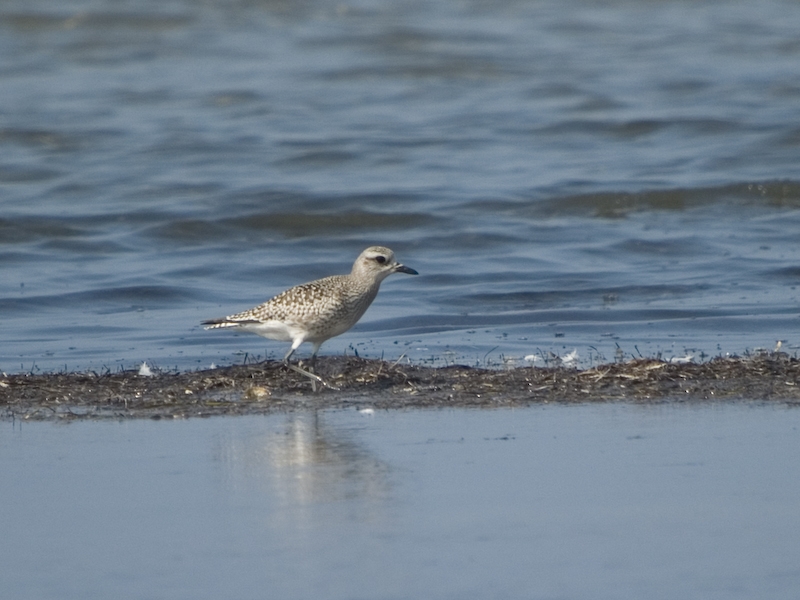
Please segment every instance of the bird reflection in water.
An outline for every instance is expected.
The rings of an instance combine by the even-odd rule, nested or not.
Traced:
[[[320,504],[345,501],[364,511],[363,518],[378,517],[381,506],[389,496],[391,485],[391,467],[373,454],[357,437],[359,427],[326,424],[324,413],[312,412],[268,416],[267,421],[245,431],[237,430],[237,435],[220,441],[217,451],[220,460],[225,466],[225,485],[233,493],[248,495],[254,492],[268,495],[270,502],[277,505],[283,518],[291,511],[301,520],[304,508]]]

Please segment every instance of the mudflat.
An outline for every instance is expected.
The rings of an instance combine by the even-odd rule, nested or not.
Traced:
[[[30,374],[13,374],[0,376],[0,419],[48,420],[90,418],[182,418],[221,415],[235,415],[351,407],[382,409],[525,406],[538,403],[612,402],[621,401],[640,403],[730,401],[780,402],[800,406],[800,359],[777,351],[744,357],[717,358],[707,362],[676,364],[654,359],[605,364],[582,370],[565,367],[519,367],[506,370],[486,369],[456,365],[438,368],[351,357],[320,357],[316,371],[331,385],[313,393],[309,379],[285,368],[279,361],[185,372],[157,372],[145,377],[136,371]]]

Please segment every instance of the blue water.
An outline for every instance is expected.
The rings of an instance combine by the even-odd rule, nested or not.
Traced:
[[[583,364],[642,354],[697,358],[764,348],[797,349],[800,209],[800,5],[796,2],[671,1],[433,2],[155,2],[10,0],[0,6],[0,368],[8,372],[134,367],[145,360],[163,368],[188,369],[285,354],[286,346],[257,338],[202,330],[197,323],[245,309],[296,283],[347,270],[361,249],[376,243],[388,245],[422,276],[391,279],[356,329],[323,345],[323,353],[399,357],[429,363],[525,364],[576,350]]]
[[[796,598],[800,583],[800,518],[797,510],[800,412],[791,408],[747,405],[643,406],[601,404],[488,411],[330,412],[166,422],[3,423],[0,433],[0,573],[4,596],[21,600],[116,598],[202,599],[311,598],[344,599],[563,598],[595,600]]]

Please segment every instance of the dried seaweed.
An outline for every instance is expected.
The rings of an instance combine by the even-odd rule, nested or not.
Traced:
[[[316,371],[336,388],[312,393],[308,379],[273,362],[180,373],[155,373],[148,378],[133,371],[113,373],[66,373],[5,375],[0,378],[0,419],[173,418],[230,414],[255,414],[282,411],[369,406],[377,409],[522,406],[540,403],[576,403],[622,401],[639,403],[725,401],[736,400],[800,404],[800,360],[777,351],[746,357],[719,358],[703,363],[675,364],[652,359],[606,364],[589,369],[520,367],[505,371],[456,366],[437,368],[349,357],[321,357]]]

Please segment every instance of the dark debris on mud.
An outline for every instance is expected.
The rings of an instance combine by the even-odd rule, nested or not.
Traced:
[[[316,371],[337,389],[324,388],[314,394],[309,379],[273,362],[180,373],[156,373],[152,376],[141,376],[135,370],[103,374],[87,373],[16,374],[0,376],[0,419],[41,420],[92,418],[180,418],[198,416],[257,414],[300,410],[360,407],[380,409],[524,406],[543,403],[577,403],[621,401],[643,403],[722,401],[738,400],[781,403],[800,406],[800,359],[778,352],[747,357],[719,358],[703,363],[675,364],[652,359],[602,365],[590,369],[521,367],[508,370],[494,370],[457,366],[435,368],[350,357],[320,357]]]

